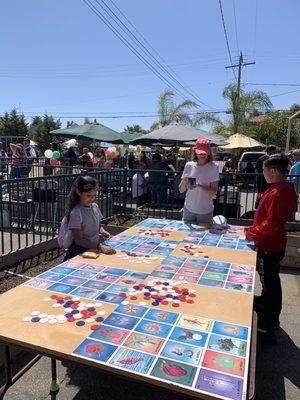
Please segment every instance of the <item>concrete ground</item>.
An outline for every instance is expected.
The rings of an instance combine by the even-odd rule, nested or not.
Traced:
[[[259,345],[257,349],[256,382],[256,400],[294,400],[299,399],[300,377],[300,352],[298,347],[300,343],[300,299],[299,295],[300,281],[300,270],[284,270],[281,275],[284,297],[281,319],[281,327],[277,333],[277,344],[269,344]],[[174,400],[185,399],[182,395],[175,395],[170,392],[160,390],[154,387],[127,381],[111,375],[103,374],[99,370],[69,362],[58,362],[58,376],[62,386],[56,399],[61,400],[147,400]],[[5,400],[34,400],[51,399],[49,392],[49,383],[51,375],[50,359],[44,357],[33,367],[6,393]],[[19,367],[27,359],[24,355],[16,360]],[[257,292],[259,293],[260,287],[257,283]],[[3,383],[3,373],[0,379]]]

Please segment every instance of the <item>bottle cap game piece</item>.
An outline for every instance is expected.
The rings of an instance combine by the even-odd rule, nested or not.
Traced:
[[[41,318],[46,318],[47,316],[47,314],[45,313],[40,313],[39,316]]]
[[[85,322],[81,320],[80,321],[76,321],[76,325],[79,326],[84,326],[85,324]]]
[[[30,322],[32,318],[32,317],[27,316],[22,319],[24,322]]]
[[[39,322],[42,323],[47,323],[48,321],[48,319],[46,318],[41,318]]]
[[[98,330],[100,327],[100,325],[95,325],[97,324],[91,326],[91,330]]]
[[[106,315],[106,312],[104,311],[99,311],[98,310],[97,315],[102,316]]]
[[[40,313],[40,311],[34,311],[30,314],[33,316],[38,316]]]
[[[46,302],[50,302],[52,299],[48,297],[46,299],[45,297],[43,301]]]
[[[53,319],[48,320],[48,323],[53,324],[55,324],[57,321],[57,319],[55,318]]]
[[[57,308],[61,307],[61,304],[57,303],[56,303],[52,304],[53,309],[54,308]]]
[[[90,317],[91,318],[88,318],[84,321],[87,323],[91,323],[95,322],[95,319]]]

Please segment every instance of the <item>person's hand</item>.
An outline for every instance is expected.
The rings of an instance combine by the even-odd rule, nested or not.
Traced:
[[[112,247],[104,245],[99,245],[98,249],[104,254],[108,255],[112,255],[116,253],[115,249],[112,248]]]
[[[186,183],[188,180],[191,176],[189,174],[185,174],[182,178],[182,181],[183,179]]]
[[[102,236],[104,240],[110,239],[111,237],[110,233],[104,230],[102,230],[100,235]]]

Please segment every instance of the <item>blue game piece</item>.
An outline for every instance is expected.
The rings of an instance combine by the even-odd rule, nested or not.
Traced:
[[[145,286],[145,289],[150,290],[148,289],[152,289],[151,286]]]
[[[64,305],[64,307],[70,307],[74,302],[70,300],[71,301],[66,301]]]
[[[154,288],[150,288],[148,289],[150,293],[151,292],[155,290]]]
[[[168,286],[170,284],[168,282],[164,282],[163,284],[164,286]]]
[[[144,296],[147,297],[151,296],[151,293],[147,292],[146,293],[145,291]]]
[[[172,294],[168,294],[167,293],[166,298],[173,298]]]
[[[79,326],[84,326],[85,324],[85,322],[81,320],[80,320],[76,322],[76,325]]]
[[[178,299],[180,298],[177,296],[173,296],[172,298],[177,300]]]
[[[71,313],[66,313],[65,316],[67,318],[69,318],[73,316],[73,314]]]
[[[158,306],[159,304],[159,302],[155,301],[153,301],[152,304],[154,306]]]
[[[97,317],[96,320],[96,322],[103,322],[104,320],[104,318],[102,317]]]
[[[88,306],[87,311],[95,311],[95,307],[89,307]]]
[[[79,313],[79,310],[74,310],[70,313],[73,315]]]
[[[38,317],[33,317],[31,320],[31,322],[39,322],[40,320],[40,318]]]
[[[59,304],[63,304],[66,302],[63,300],[57,300],[57,303]]]
[[[182,294],[184,295],[188,295],[190,293],[187,291],[183,291]]]
[[[139,290],[141,288],[137,285],[133,286],[133,289]]]

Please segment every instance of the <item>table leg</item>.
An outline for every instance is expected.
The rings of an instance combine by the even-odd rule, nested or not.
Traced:
[[[55,400],[56,398],[57,393],[59,392],[60,386],[59,381],[57,377],[56,360],[56,359],[51,358],[51,378],[52,378],[50,386],[50,390],[51,400]]]

